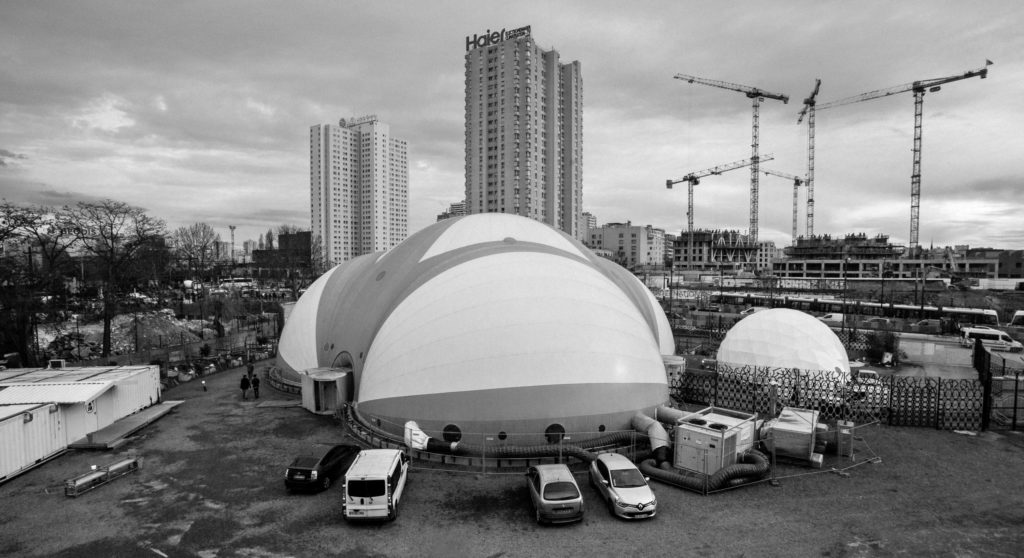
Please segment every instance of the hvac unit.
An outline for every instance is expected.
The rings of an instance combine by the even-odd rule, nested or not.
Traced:
[[[49,362],[49,369],[62,369],[66,368],[66,361],[63,359],[51,359]]]
[[[674,468],[709,475],[713,474],[725,467],[736,463],[738,455],[751,448],[754,440],[755,424],[755,415],[724,409],[711,407],[680,417],[675,428]]]
[[[762,435],[769,447],[773,449],[777,456],[787,457],[807,461],[814,467],[820,467],[822,462],[822,455],[815,452],[815,438],[819,428],[819,411],[792,407],[784,407],[779,416],[767,422]],[[827,428],[823,423],[822,427]]]

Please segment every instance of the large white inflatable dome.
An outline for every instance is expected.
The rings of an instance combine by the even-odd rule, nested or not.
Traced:
[[[348,366],[353,370],[356,408],[361,418],[399,434],[408,419],[439,438],[444,430],[487,435],[538,433],[560,428],[569,433],[627,430],[636,411],[649,411],[669,400],[662,355],[674,355],[674,341],[666,316],[649,290],[626,269],[595,255],[578,241],[540,222],[508,214],[478,214],[439,222],[420,231],[390,251],[362,256],[337,266],[318,279],[297,302],[281,335],[278,364],[297,373],[317,368]]]
[[[734,366],[746,365],[777,368],[793,368],[812,371],[820,370],[850,372],[848,356],[840,340],[828,326],[815,318],[801,311],[789,309],[771,309],[752,314],[743,319],[730,329],[720,346],[717,356],[717,361]]]

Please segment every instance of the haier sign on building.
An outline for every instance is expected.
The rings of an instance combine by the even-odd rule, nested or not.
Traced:
[[[466,50],[469,51],[475,48],[491,46],[504,41],[518,38],[530,35],[531,28],[529,25],[515,29],[506,31],[506,29],[492,32],[489,28],[484,34],[480,35],[474,34],[472,37],[466,36]]]

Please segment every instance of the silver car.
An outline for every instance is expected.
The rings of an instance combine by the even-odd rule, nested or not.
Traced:
[[[545,464],[530,467],[526,474],[528,487],[538,523],[565,523],[583,520],[584,509],[582,495],[571,472],[565,464]]]
[[[590,483],[607,502],[610,512],[614,515],[627,519],[637,519],[654,517],[657,510],[657,501],[647,479],[631,461],[623,455],[615,453],[605,453],[599,455],[591,464],[589,471]]]

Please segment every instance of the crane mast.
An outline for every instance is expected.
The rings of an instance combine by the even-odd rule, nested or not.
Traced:
[[[909,250],[905,253],[909,256],[916,251],[919,243],[920,182],[923,111],[923,99],[925,92],[936,92],[941,89],[941,85],[973,77],[986,78],[991,61],[987,59],[984,67],[945,77],[915,81],[910,83],[872,91],[818,105],[817,109],[821,110],[893,95],[909,91],[913,91],[915,103],[913,157],[911,180],[911,212]]]
[[[687,227],[689,241],[688,264],[692,266],[693,242],[693,215],[694,211],[693,192],[694,186],[700,183],[700,179],[708,176],[719,175],[725,172],[752,165],[755,161],[751,159],[746,159],[737,161],[702,170],[689,173],[681,178],[674,180],[670,179],[666,180],[666,188],[672,189],[673,185],[683,182],[687,182],[688,186]],[[772,154],[767,154],[761,160],[768,161],[775,159]]]
[[[752,107],[753,117],[750,165],[751,171],[750,204],[750,229],[749,234],[752,240],[756,243],[758,235],[759,161],[759,107],[762,100],[767,99],[781,100],[784,104],[789,102],[787,95],[769,92],[758,88],[734,83],[697,77],[678,73],[675,78],[691,83],[695,83],[743,93],[752,100]]]
[[[805,234],[809,237],[813,236],[814,224],[814,182],[815,148],[815,111],[816,97],[820,89],[821,80],[816,78],[816,83],[812,92],[804,101],[804,107],[798,117],[797,123],[800,124],[804,116],[807,116],[808,135],[807,152],[808,159],[806,180],[807,192],[807,201]],[[796,239],[794,232],[794,244]]]
[[[762,168],[761,171],[766,174],[788,179],[793,181],[793,206],[792,229],[792,244],[796,245],[798,222],[798,190],[801,185],[807,183],[807,179],[802,177],[769,169]]]

